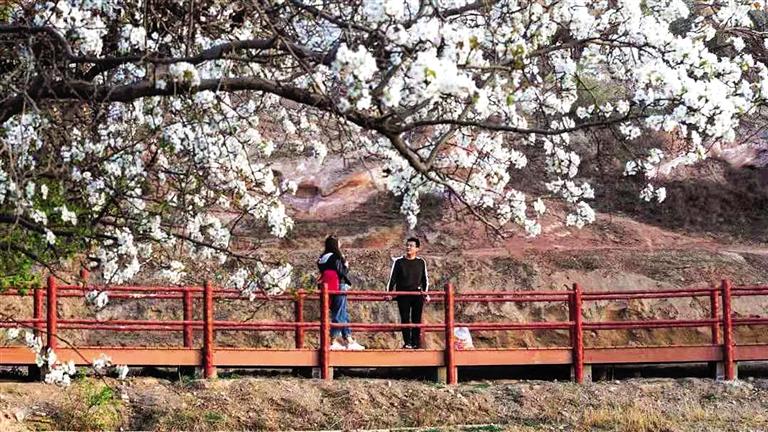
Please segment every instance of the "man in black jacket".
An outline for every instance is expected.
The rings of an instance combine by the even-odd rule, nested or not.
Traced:
[[[406,254],[394,260],[388,285],[388,291],[428,292],[429,284],[426,262],[421,258],[417,257],[420,247],[420,242],[418,238],[412,237],[406,240]],[[421,324],[424,297],[420,295],[402,295],[396,297],[402,324]],[[409,349],[420,348],[420,328],[403,328],[402,332],[404,344],[403,348]]]

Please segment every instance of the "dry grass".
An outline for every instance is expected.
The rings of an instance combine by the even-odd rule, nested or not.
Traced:
[[[186,431],[197,432],[216,430],[229,430],[234,428],[225,415],[213,410],[203,410],[192,408],[184,408],[167,412],[159,418],[157,423],[154,429],[158,431],[178,431],[182,430]]]
[[[657,408],[649,405],[633,404],[586,409],[582,417],[580,426],[584,431],[601,430],[631,432],[658,432],[678,430],[674,422]]]
[[[11,430],[2,423],[4,418],[16,425],[14,414],[23,410],[29,417],[22,422],[27,428],[37,430],[178,430],[201,431],[230,430],[338,430],[415,428],[420,431],[513,432],[595,431],[648,432],[707,432],[768,430],[768,380],[745,381],[732,384],[702,379],[652,379],[617,381],[585,385],[540,381],[477,383],[443,386],[406,380],[341,379],[328,383],[317,380],[240,378],[176,383],[154,378],[135,378],[126,383],[113,383],[118,392],[127,396],[125,401],[98,381],[80,380],[67,390],[36,383],[0,383],[0,431]]]
[[[53,417],[53,421],[56,429],[65,430],[91,431],[118,430],[123,423],[125,407],[123,402],[115,393],[113,388],[97,380],[86,378],[74,382],[68,390],[66,396]]]

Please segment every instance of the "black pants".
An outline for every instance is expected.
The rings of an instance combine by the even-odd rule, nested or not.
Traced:
[[[422,319],[422,314],[424,299],[420,296],[398,296],[397,301],[401,322],[402,324],[416,323],[421,323]],[[415,348],[420,348],[420,328],[403,328],[402,332],[404,344],[409,345]]]

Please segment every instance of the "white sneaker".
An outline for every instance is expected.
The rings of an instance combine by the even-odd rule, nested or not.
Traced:
[[[348,348],[346,347],[338,342],[339,341],[334,341],[330,346],[330,350],[345,350]]]
[[[361,345],[356,341],[355,340],[351,340],[347,345],[347,350],[352,350],[356,351],[365,350],[365,347]]]

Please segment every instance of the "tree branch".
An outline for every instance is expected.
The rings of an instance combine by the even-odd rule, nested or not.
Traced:
[[[557,129],[527,128],[523,128],[496,123],[460,120],[461,119],[442,119],[422,120],[409,123],[396,129],[396,133],[403,133],[420,127],[440,125],[453,125],[463,127],[470,127],[503,132],[511,132],[523,134],[556,135],[562,134],[595,127],[604,127],[630,120],[637,120],[647,118],[646,114],[638,114],[636,115],[627,115],[622,117],[578,124],[572,127]]]
[[[182,62],[197,64],[207,61],[221,59],[224,55],[237,50],[258,50],[273,49],[291,51],[300,57],[314,60],[320,63],[330,64],[330,60],[326,58],[326,53],[314,51],[307,47],[282,41],[275,37],[259,39],[240,40],[222,43],[211,47],[194,56],[174,57],[163,57],[149,54],[120,56],[107,56],[103,57],[74,54],[69,43],[56,29],[46,26],[0,25],[0,34],[45,34],[51,37],[61,49],[65,59],[72,63],[83,64],[91,64],[112,67],[123,64],[132,63],[170,64]]]
[[[156,96],[171,96],[196,93],[207,90],[232,92],[239,91],[258,91],[272,94],[343,117],[360,127],[381,132],[391,128],[378,118],[367,116],[358,112],[345,113],[340,111],[329,97],[296,87],[285,86],[273,81],[251,76],[243,77],[202,80],[198,86],[193,87],[179,83],[171,83],[163,89],[156,88],[152,81],[140,81],[125,85],[106,85],[98,86],[86,81],[57,81],[42,89],[37,93],[38,99],[75,100],[87,101],[92,103],[107,102],[130,102],[140,98]],[[12,98],[0,103],[0,125],[23,110],[23,99]]]

